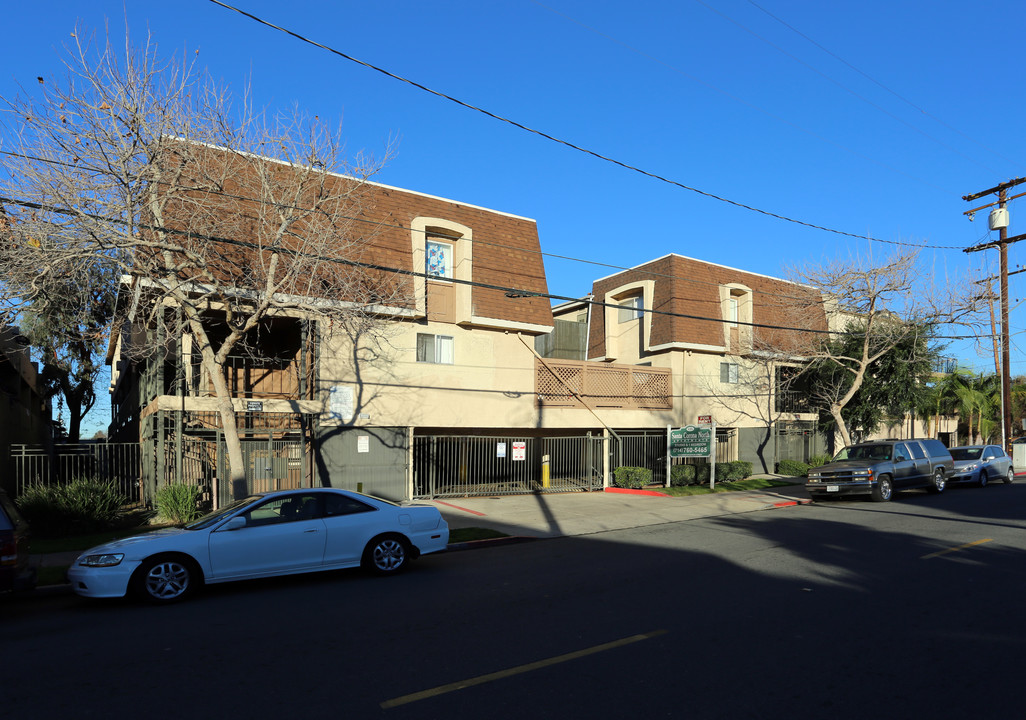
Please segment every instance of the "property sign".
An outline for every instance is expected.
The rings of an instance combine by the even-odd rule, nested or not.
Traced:
[[[712,415],[699,415],[698,418],[698,425],[710,425],[712,422]]]
[[[707,427],[698,427],[691,425],[678,429],[670,429],[669,456],[673,458],[696,457],[710,457],[712,448],[712,429]]]
[[[512,441],[512,461],[524,461],[526,458],[526,441]]]

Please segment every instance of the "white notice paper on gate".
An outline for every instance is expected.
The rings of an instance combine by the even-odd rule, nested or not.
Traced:
[[[526,441],[514,441],[512,444],[512,461],[524,461],[526,458]]]

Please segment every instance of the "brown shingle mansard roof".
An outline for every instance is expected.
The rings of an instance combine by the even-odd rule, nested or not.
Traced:
[[[752,322],[760,325],[826,331],[827,322],[820,296],[815,289],[783,280],[672,254],[593,282],[595,300],[603,301],[607,293],[625,285],[645,280],[654,281],[652,310],[692,317],[656,314],[652,316],[651,346],[679,343],[720,347],[724,344],[720,287],[727,285],[742,285],[752,290]],[[801,338],[793,331],[757,327],[752,331],[761,339],[777,345],[790,344],[799,347],[801,341],[809,341],[808,332]],[[602,357],[605,353],[604,313],[597,309],[593,311],[589,357]],[[710,322],[696,318],[714,318]]]
[[[325,180],[335,190],[343,189],[344,184],[355,184],[352,232],[354,237],[365,241],[357,262],[397,269],[409,273],[424,273],[424,267],[413,267],[411,223],[417,218],[435,218],[466,226],[473,232],[472,315],[479,317],[517,323],[552,326],[551,307],[546,297],[508,298],[502,289],[479,287],[485,285],[521,289],[542,295],[548,292],[536,222],[530,219],[368,181],[360,182],[351,177],[328,173]],[[246,162],[240,161],[235,177],[229,175],[220,195],[225,213],[234,213],[233,219],[222,222],[224,232],[218,232],[217,208],[208,212],[203,232],[208,236],[225,237],[231,240],[245,234],[245,216],[256,216],[259,203],[247,198]],[[222,272],[226,281],[234,281],[247,264],[246,255],[257,250],[236,245],[225,251]],[[166,225],[187,232],[190,207],[184,202],[178,220],[168,219]],[[224,153],[220,148],[204,147],[200,152]],[[282,164],[282,172],[289,172],[289,166]]]

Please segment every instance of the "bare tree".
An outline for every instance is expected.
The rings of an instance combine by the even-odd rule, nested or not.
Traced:
[[[940,287],[917,267],[917,252],[894,253],[876,264],[865,264],[857,259],[792,269],[792,281],[819,289],[826,307],[833,335],[845,334],[857,342],[831,343],[829,335],[809,333],[760,333],[755,341],[760,350],[781,356],[802,358],[805,363],[817,363],[833,370],[832,382],[818,384],[814,402],[828,410],[843,443],[850,444],[851,437],[843,412],[859,391],[876,362],[899,347],[921,347],[922,343],[908,343],[911,337],[930,327],[972,323],[977,316],[979,299],[960,290],[971,285],[969,281]],[[789,301],[789,316],[796,319],[814,316],[816,308],[806,304],[810,296],[797,295]]]
[[[774,438],[774,432],[780,422],[791,420],[797,413],[808,412],[807,397],[795,398],[792,389],[800,373],[800,366],[793,360],[766,351],[752,351],[731,358],[731,376],[728,384],[717,383],[716,378],[704,377],[699,384],[708,403],[720,410],[718,414],[723,423],[737,424],[746,420],[754,421],[760,431],[756,452],[764,472],[774,472],[773,455],[767,452]]]
[[[17,97],[4,98],[3,146],[8,173],[0,182],[9,222],[0,252],[0,302],[9,314],[102,266],[114,265],[122,276],[121,295],[133,326],[131,352],[152,354],[186,333],[214,389],[217,410],[225,436],[234,493],[243,490],[245,474],[233,400],[225,371],[230,356],[245,350],[273,317],[319,318],[366,338],[386,330],[380,312],[407,304],[408,284],[391,272],[369,268],[362,260],[374,227],[359,223],[366,178],[379,166],[374,161],[346,163],[340,130],[295,111],[275,118],[252,110],[249,102],[234,104],[227,89],[196,69],[185,56],[161,61],[151,40],[141,49],[114,47],[108,31],[105,41],[93,46],[77,32],[65,58],[66,78],[42,79]],[[139,331],[163,327],[162,333]]]

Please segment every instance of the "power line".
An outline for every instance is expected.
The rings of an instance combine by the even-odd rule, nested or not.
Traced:
[[[636,308],[649,314],[755,328],[834,336],[858,334],[854,332],[823,330],[805,327],[784,326],[721,318],[717,318],[646,308]],[[448,282],[504,292],[509,297],[525,298],[536,297],[565,302],[581,303],[604,308],[620,309],[621,305],[592,299],[559,295],[512,287],[456,278],[444,278]],[[298,253],[306,258],[360,268],[425,279],[438,278],[428,273],[346,259]],[[268,249],[256,243],[139,223],[137,227],[142,230],[148,230],[222,243],[260,252]],[[127,221],[61,208],[40,203],[8,198],[0,196],[0,203],[71,216],[84,216],[96,221],[128,226]],[[974,339],[988,336],[978,335],[956,336],[932,335],[928,338],[941,340]]]
[[[619,309],[619,304],[540,292],[470,280],[446,277],[446,282],[505,292],[510,297],[528,298],[536,297],[567,302],[581,302],[591,305]],[[832,331],[729,320],[646,308],[642,311],[653,314],[702,321],[730,324],[755,328],[780,330],[818,334],[831,334]],[[298,253],[306,258],[345,265],[352,267],[426,279],[438,278],[428,273],[346,259]],[[139,229],[189,237],[262,252],[268,249],[256,243],[139,223]],[[64,209],[39,203],[13,199],[0,196],[0,202],[27,208],[71,216],[84,216],[96,221],[124,225],[128,225],[127,221]]]
[[[662,278],[718,288],[722,283],[702,280],[695,278],[656,272],[650,269],[640,270],[642,266],[652,264],[650,261],[631,267],[566,255],[558,254],[486,240],[476,237],[474,243],[562,260],[591,265],[621,272],[632,271],[643,273],[645,277],[657,279]],[[340,218],[356,223],[365,224],[377,228],[385,228],[413,232],[413,228],[402,224],[397,221],[392,223],[355,216],[344,215]],[[205,188],[202,191],[210,195],[263,205],[272,204],[270,200]],[[7,155],[23,159],[67,167],[79,168],[80,165],[8,151],[0,150],[0,155]],[[753,290],[753,294],[763,298],[778,298],[784,301],[794,301],[796,295],[764,290]],[[435,230],[433,236],[454,241],[460,240],[460,236],[451,236]],[[781,278],[773,278],[766,276],[771,281],[793,285],[798,283]],[[286,204],[289,208],[308,212],[309,208]],[[744,274],[751,275],[754,273],[737,268],[728,268]],[[159,185],[167,185],[167,181],[153,181]],[[766,307],[772,306],[766,302]]]
[[[714,8],[702,0],[694,0],[716,14],[752,35],[791,59],[812,71],[866,104],[957,155],[992,172],[997,172],[941,141],[933,137],[921,129],[902,119],[823,72],[795,56],[724,13]],[[778,19],[771,15],[769,15],[791,29],[795,30]],[[752,3],[756,7],[762,10],[759,6]]]
[[[620,271],[640,271],[638,266],[629,267],[610,263],[509,245],[475,238],[475,244],[485,245],[574,262]],[[360,217],[343,215],[342,219],[375,227],[401,230],[413,233],[413,228],[397,223],[392,223]],[[688,282],[692,284],[720,287],[721,283],[644,270],[646,277],[659,278]],[[220,190],[205,188],[201,191],[211,195],[264,205],[275,204],[268,200],[230,193]],[[0,150],[0,154],[43,163],[75,168],[81,165],[8,151]],[[775,297],[793,301],[795,296],[764,290],[754,291],[763,297]],[[439,231],[432,231],[433,236],[454,241],[459,240],[461,236],[451,236]],[[309,211],[309,208],[285,204],[290,209]],[[777,282],[797,284],[782,278],[769,278]],[[754,273],[736,268],[729,268],[750,275]],[[165,181],[157,181],[153,184],[162,185],[170,185]],[[647,262],[641,265],[651,264]]]
[[[433,95],[551,141],[595,158],[659,181],[733,206],[790,223],[842,236],[869,241],[910,247],[961,250],[954,246],[931,246],[877,238],[870,236],[843,231],[789,217],[708,192],[642,169],[532,128],[421,84],[318,42],[219,0],[208,0],[215,4],[249,18],[258,23],[286,34],[299,40]]]
[[[1003,159],[1016,164],[1021,164],[983,144],[952,126],[887,86],[803,33],[752,0],[746,0],[753,6],[829,55],[919,112],[984,149]],[[958,153],[962,158],[967,156]],[[971,158],[965,158],[975,162]],[[984,167],[981,163],[975,163]]]
[[[736,102],[759,112],[781,123],[860,158],[944,193],[951,192],[924,179],[906,172],[877,159],[864,154],[795,123],[760,106],[754,104],[717,86],[688,73],[665,61],[588,25],[560,11],[550,7],[536,0],[531,0],[534,4],[575,24],[594,34],[617,44],[688,79],[714,91]]]

